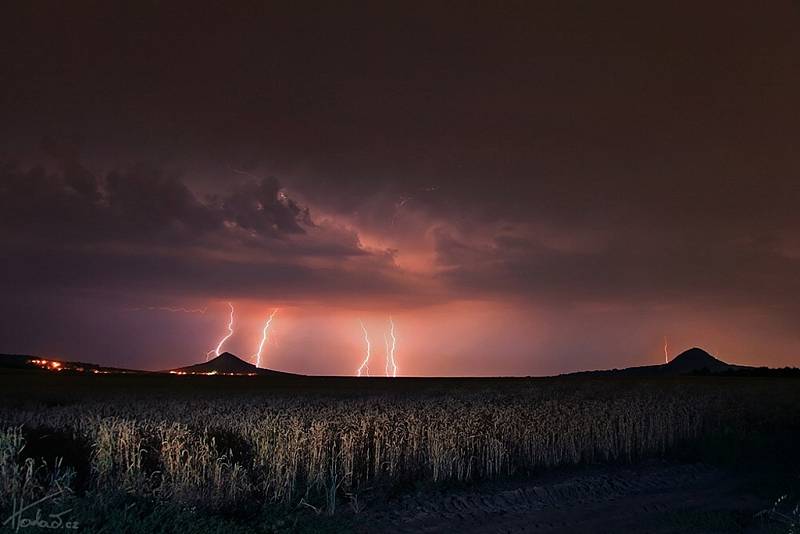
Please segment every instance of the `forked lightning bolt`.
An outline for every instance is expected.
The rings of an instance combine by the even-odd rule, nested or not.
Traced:
[[[230,308],[230,316],[228,326],[228,332],[219,342],[216,348],[211,350],[207,352],[206,357],[207,362],[212,353],[215,353],[217,357],[220,355],[222,346],[226,340],[232,336],[234,332],[233,328],[234,320],[234,308],[231,302],[227,303]]]
[[[664,340],[664,348],[665,364],[668,363],[669,363],[668,350],[667,338],[665,335]]]
[[[369,372],[368,363],[370,358],[371,348],[370,342],[366,328],[363,321],[359,320],[360,325],[364,335],[364,339],[366,346],[366,352],[365,357],[361,365],[357,370],[357,376],[360,377],[362,376],[362,372],[366,371],[366,375],[369,376]]]
[[[261,341],[258,348],[256,355],[256,367],[261,368],[261,356],[263,349],[268,337],[268,332],[273,319],[279,310],[278,308],[275,308],[268,318],[263,328]]]
[[[397,341],[395,333],[395,325],[390,315],[389,320],[390,327],[388,332],[383,334],[384,340],[386,361],[385,366],[385,377],[397,377],[397,366],[395,356]],[[363,321],[359,321],[364,337],[366,352],[364,359],[361,365],[357,370],[357,376],[361,377],[364,373],[369,377],[369,369],[368,365],[371,354],[371,344],[369,338],[368,333]]]

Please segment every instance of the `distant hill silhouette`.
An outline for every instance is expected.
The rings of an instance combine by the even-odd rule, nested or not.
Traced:
[[[576,372],[569,375],[604,375],[637,377],[644,376],[676,376],[694,374],[716,374],[729,373],[748,370],[752,367],[729,364],[716,358],[702,349],[695,347],[684,351],[666,364],[634,367],[619,369]]]
[[[143,371],[101,366],[96,364],[77,362],[27,355],[0,354],[0,369],[13,370],[23,370],[69,374],[157,374],[161,373],[190,374],[251,375],[285,377],[299,377],[303,375],[258,368],[230,353],[226,352],[208,362],[163,371]],[[794,368],[773,369],[729,364],[714,357],[702,349],[695,347],[682,353],[666,364],[606,370],[586,371],[571,373],[562,376],[603,376],[644,377],[695,375],[771,377],[800,377],[800,369]]]
[[[700,370],[707,369],[712,373],[717,373],[733,369],[742,366],[731,365],[716,358],[700,348],[695,347],[685,351],[663,366],[669,372],[679,374],[685,374]]]
[[[96,364],[35,356],[30,355],[12,354],[0,354],[0,369],[21,369],[47,371],[52,371],[56,370],[60,372],[71,373],[134,374],[151,373],[146,371],[103,366]]]
[[[83,373],[104,374],[146,374],[171,373],[202,374],[253,374],[261,376],[302,376],[293,374],[258,368],[254,365],[242,360],[231,353],[226,352],[207,362],[165,371],[144,371],[101,366],[96,364],[41,357],[28,355],[8,354],[0,354],[0,369],[12,369],[48,372],[57,372],[67,374]]]
[[[235,355],[228,352],[224,352],[218,356],[206,362],[169,370],[167,372],[178,374],[182,373],[191,374],[238,374],[242,375],[253,374],[264,376],[301,376],[290,373],[286,373],[267,369],[259,368],[252,364],[241,359]]]

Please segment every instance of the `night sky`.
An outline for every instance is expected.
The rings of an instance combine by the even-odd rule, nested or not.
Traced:
[[[362,319],[373,341],[374,374],[383,373],[384,336],[390,315],[396,324],[399,375],[540,375],[579,370],[663,363],[665,335],[670,355],[697,345],[735,364],[800,365],[800,5],[792,2],[559,2],[437,3],[315,2],[300,6],[237,2],[214,8],[169,2],[11,2],[0,14],[0,291],[0,352],[37,354],[125,367],[162,369],[199,362],[226,331],[229,300],[235,307],[235,332],[224,348],[252,361],[266,316],[279,307],[263,357],[266,367],[313,374],[353,374],[363,358]]]

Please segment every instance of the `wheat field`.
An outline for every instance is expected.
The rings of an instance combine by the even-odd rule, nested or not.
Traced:
[[[308,393],[270,390],[268,380],[259,387],[218,391],[210,380],[175,392],[169,385],[154,391],[83,389],[63,392],[54,398],[10,397],[0,410],[0,506],[7,509],[17,496],[31,500],[57,487],[98,494],[110,489],[162,501],[219,509],[245,502],[304,504],[333,515],[338,504],[367,487],[423,480],[436,482],[485,480],[533,474],[552,467],[585,463],[624,462],[664,455],[676,446],[715,433],[746,429],[777,417],[794,417],[799,396],[793,383],[691,379],[656,381],[546,380],[475,382],[454,386],[359,389],[355,383],[328,393],[324,386]]]

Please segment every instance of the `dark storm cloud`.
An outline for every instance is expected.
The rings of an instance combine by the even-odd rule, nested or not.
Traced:
[[[57,158],[60,170],[48,171],[42,165],[28,169],[5,163],[0,169],[0,232],[6,245],[3,250],[6,272],[3,284],[12,291],[79,290],[93,292],[169,292],[173,294],[233,295],[254,298],[267,296],[287,299],[329,295],[352,291],[371,293],[397,291],[398,282],[391,279],[393,258],[389,251],[366,251],[353,231],[330,224],[315,225],[309,211],[286,196],[276,178],[239,177],[228,193],[198,199],[181,178],[162,170],[141,165],[109,172],[103,179],[98,179],[72,155]],[[55,148],[57,157],[64,154],[61,148]]]
[[[503,8],[320,6],[314,10],[233,6],[173,19],[158,4],[58,12],[45,17],[35,2],[20,7],[6,19],[12,83],[0,87],[10,119],[1,125],[10,148],[45,132],[75,131],[94,165],[83,165],[74,146],[49,140],[42,148],[59,163],[60,173],[5,167],[1,221],[9,240],[42,253],[81,247],[115,272],[145,281],[158,276],[124,257],[154,255],[165,263],[180,252],[185,263],[275,265],[274,281],[297,274],[297,291],[324,291],[336,276],[313,282],[315,272],[365,272],[391,289],[392,252],[366,250],[358,234],[378,236],[397,257],[427,246],[434,262],[429,272],[451,297],[522,295],[532,299],[671,298],[700,293],[721,298],[755,293],[781,299],[781,289],[796,290],[791,273],[796,260],[800,163],[796,155],[799,80],[794,64],[797,37],[789,4],[758,8],[742,3],[702,6],[647,6],[631,1],[612,6],[569,2],[558,6],[511,4]],[[217,266],[184,281],[234,277],[244,287],[243,274]],[[287,196],[273,178],[252,179],[232,170],[242,168],[280,176],[292,193]],[[335,219],[318,228],[312,219],[313,208]],[[129,166],[140,155],[158,165]],[[86,168],[115,169],[98,177]],[[216,193],[202,198],[192,191],[205,189]],[[192,169],[179,177],[172,168]]]
[[[665,304],[699,302],[739,306],[768,306],[796,310],[796,296],[800,291],[796,275],[798,259],[788,257],[773,243],[744,242],[732,240],[716,242],[695,242],[666,234],[645,236],[622,230],[594,250],[556,250],[534,241],[514,240],[495,240],[484,246],[469,245],[446,235],[437,236],[437,257],[444,270],[440,275],[450,284],[464,292],[485,292],[489,295],[522,297],[550,305],[596,302],[661,305]]]
[[[179,178],[155,168],[139,165],[127,170],[111,171],[101,183],[79,163],[64,164],[59,172],[49,172],[42,166],[26,169],[4,164],[0,181],[2,192],[2,230],[13,230],[17,237],[30,237],[45,245],[76,241],[82,243],[115,239],[155,243],[175,239],[190,242],[221,230],[226,222],[262,237],[278,237],[283,234],[303,232],[296,220],[299,210],[293,203],[281,203],[278,199],[278,187],[274,179],[264,179],[259,183],[244,183],[227,197],[205,202],[200,201]],[[245,202],[241,198],[255,192],[262,193]],[[274,196],[270,201],[263,197],[271,192]]]
[[[611,175],[600,160],[589,173],[574,172],[569,182],[533,174],[528,182],[500,185],[488,180],[463,194],[462,205],[475,205],[450,220],[457,221],[434,234],[437,260],[443,268],[442,277],[465,292],[482,290],[499,295],[524,295],[535,300],[553,302],[578,302],[585,300],[662,303],[700,299],[711,300],[720,305],[754,305],[795,310],[794,302],[800,290],[795,273],[800,265],[792,252],[800,226],[800,183],[790,177],[800,175],[798,159],[772,159],[746,151],[727,150],[702,155],[675,153],[666,161],[651,155],[654,163],[644,166],[645,155],[620,154],[619,170]]]
[[[800,98],[798,11],[790,1],[759,5],[749,2],[505,2],[498,6],[437,3],[332,3],[314,6],[228,3],[215,9],[182,8],[157,2],[92,5],[17,2],[1,17],[0,158],[21,161],[3,166],[0,178],[0,225],[8,291],[90,291],[121,295],[174,291],[202,299],[227,295],[327,300],[351,296],[413,306],[464,299],[515,300],[529,307],[591,304],[613,310],[702,301],[705,317],[723,318],[728,307],[748,307],[782,325],[780,341],[791,340],[798,313],[800,253]]]
[[[18,258],[22,263],[6,264],[8,271],[18,276],[5,280],[12,291],[21,283],[36,288],[37,292],[51,292],[55,297],[71,291],[80,293],[139,297],[160,294],[168,296],[262,299],[279,299],[283,301],[330,299],[343,295],[391,295],[402,290],[406,285],[381,274],[386,265],[376,260],[371,266],[360,262],[357,269],[349,270],[343,265],[332,267],[310,267],[285,257],[278,261],[229,261],[222,258],[199,257],[186,254],[169,255],[149,250],[147,254],[118,253],[114,251],[49,251],[29,253]]]

